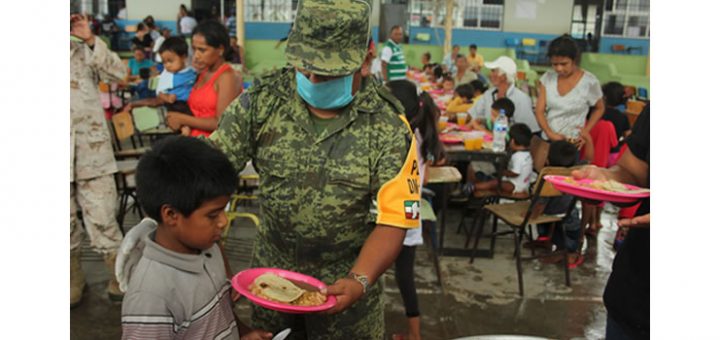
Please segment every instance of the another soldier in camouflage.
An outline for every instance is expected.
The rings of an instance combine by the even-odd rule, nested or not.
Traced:
[[[414,139],[407,123],[400,114],[402,107],[392,95],[368,77],[371,59],[368,53],[370,4],[354,0],[305,0],[300,3],[293,29],[289,37],[286,52],[290,67],[264,75],[258,84],[233,102],[223,114],[217,131],[210,136],[211,141],[225,152],[239,171],[251,159],[260,175],[260,206],[262,219],[253,254],[253,267],[277,267],[309,274],[331,284],[326,293],[337,296],[337,305],[326,314],[298,315],[283,314],[254,306],[253,326],[276,332],[288,327],[292,328],[291,337],[315,339],[382,339],[384,334],[383,295],[378,279],[394,261],[401,248],[406,229],[418,227],[419,192],[418,173]]]
[[[122,79],[127,72],[127,68],[116,54],[112,53],[101,39],[96,39],[89,27],[87,20],[79,15],[71,15],[70,67],[70,113],[71,123],[70,146],[71,150],[70,169],[70,209],[71,307],[79,304],[85,284],[84,275],[80,267],[80,246],[83,236],[83,228],[77,220],[76,212],[78,203],[82,211],[83,220],[93,248],[103,254],[109,270],[114,273],[115,256],[122,237],[116,219],[116,208],[117,194],[113,175],[117,170],[108,128],[100,101],[98,83],[100,79],[107,81]],[[108,292],[112,300],[122,300],[122,294],[113,275],[108,285]]]

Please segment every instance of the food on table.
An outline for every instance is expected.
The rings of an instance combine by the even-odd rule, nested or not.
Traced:
[[[249,288],[252,294],[267,300],[299,306],[316,306],[325,303],[327,297],[319,292],[314,292],[308,291],[297,286],[292,282],[275,274],[265,273],[256,278]]]
[[[564,181],[575,186],[591,188],[593,189],[621,193],[625,193],[632,194],[649,192],[651,190],[642,188],[634,189],[629,189],[626,185],[621,183],[614,180],[604,181],[598,180],[579,182],[571,177],[566,177]]]

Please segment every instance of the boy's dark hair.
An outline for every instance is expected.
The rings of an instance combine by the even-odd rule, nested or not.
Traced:
[[[151,71],[150,73],[150,68],[144,67],[139,69],[139,75],[141,79],[145,80],[150,78]]]
[[[451,81],[451,82],[455,83],[455,79],[453,78],[451,73],[444,73],[442,74],[443,82],[447,81]]]
[[[479,91],[484,93],[487,89],[487,87],[483,82],[478,79],[477,79],[475,80],[474,80],[469,83],[473,88],[475,91]]]
[[[138,50],[144,53],[145,51],[143,47],[139,45],[135,44],[133,44],[132,49],[133,52],[138,51]]]
[[[469,84],[463,84],[456,87],[455,91],[458,95],[460,97],[464,98],[469,101],[473,101],[472,100],[474,96],[474,88]]]
[[[166,51],[169,51],[174,53],[181,57],[188,57],[188,46],[184,37],[173,36],[166,39],[161,45],[158,51],[159,55]]]
[[[475,44],[470,44],[469,47],[469,49],[477,49],[477,45]]]
[[[436,63],[429,63],[423,66],[423,71],[430,69],[432,71],[434,70],[437,65]]]
[[[433,69],[433,75],[434,75],[436,79],[442,78],[444,76],[442,66],[438,65]]]
[[[139,31],[140,31],[146,28],[148,26],[143,22],[139,22],[136,26],[136,30]]]
[[[136,174],[137,194],[139,203],[148,216],[162,224],[161,209],[163,205],[169,205],[185,216],[189,216],[205,202],[221,196],[231,195],[235,191],[238,181],[236,172],[229,160],[221,151],[196,138],[181,136],[170,136],[155,143],[150,151],[146,152],[139,161]]]
[[[624,103],[625,101],[625,90],[623,85],[618,82],[609,82],[602,86],[602,90],[605,97],[606,103],[608,107],[614,107]]]
[[[516,123],[510,127],[508,134],[513,141],[514,139],[516,144],[526,147],[530,147],[530,142],[532,138],[532,132],[526,124],[522,123]]]
[[[506,117],[511,118],[512,118],[514,114],[515,106],[513,102],[508,98],[506,97],[505,97],[497,99],[492,105],[491,108],[496,110],[500,113],[500,110],[504,110]]]
[[[576,162],[576,158],[577,148],[572,144],[567,141],[562,140],[560,141],[553,141],[550,145],[548,155],[548,162],[549,166],[569,167],[574,166]]]
[[[422,55],[427,57],[428,61],[431,61],[431,54],[430,52],[426,52],[422,54]]]
[[[579,48],[574,40],[570,36],[564,35],[551,41],[549,45],[547,54],[548,58],[552,58],[553,56],[566,57],[570,58],[572,60],[577,64],[579,64],[579,60],[580,54]]]

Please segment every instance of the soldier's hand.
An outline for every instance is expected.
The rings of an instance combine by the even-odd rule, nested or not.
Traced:
[[[91,30],[87,19],[83,15],[77,14],[73,14],[70,19],[71,21],[71,35],[75,36],[90,44],[93,37],[94,37]]]
[[[328,314],[335,314],[344,311],[352,305],[363,296],[363,285],[353,279],[345,278],[341,278],[332,285],[328,286],[326,290],[321,292],[328,295],[334,295],[337,300],[337,304],[326,312]]]

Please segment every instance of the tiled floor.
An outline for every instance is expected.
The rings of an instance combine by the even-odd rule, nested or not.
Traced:
[[[443,275],[443,287],[438,286],[436,275],[423,245],[418,250],[416,260],[416,282],[422,316],[422,333],[425,339],[449,339],[474,335],[503,334],[528,335],[561,339],[582,338],[595,339],[604,338],[605,312],[601,296],[614,256],[610,243],[615,234],[614,215],[603,213],[603,229],[597,241],[590,241],[586,250],[586,261],[581,267],[571,270],[572,286],[564,286],[564,274],[561,265],[547,265],[535,260],[524,264],[525,294],[524,299],[518,295],[515,265],[512,255],[512,239],[507,237],[498,241],[495,257],[491,259],[480,258],[470,265],[467,258],[442,257],[440,261]],[[104,292],[108,275],[99,257],[85,243],[82,260],[89,286],[82,304],[71,311],[71,339],[116,339],[120,337],[120,303],[111,303]],[[253,226],[245,220],[233,225],[227,247],[232,269],[236,272],[248,267],[254,232]],[[384,276],[387,297],[385,309],[387,336],[402,332],[405,326],[404,308],[391,271]],[[460,216],[460,209],[450,209],[446,244],[461,245],[464,240],[454,232]],[[249,321],[249,304],[242,300],[236,308],[243,321]],[[124,228],[129,228],[138,221],[137,216],[127,215]]]

